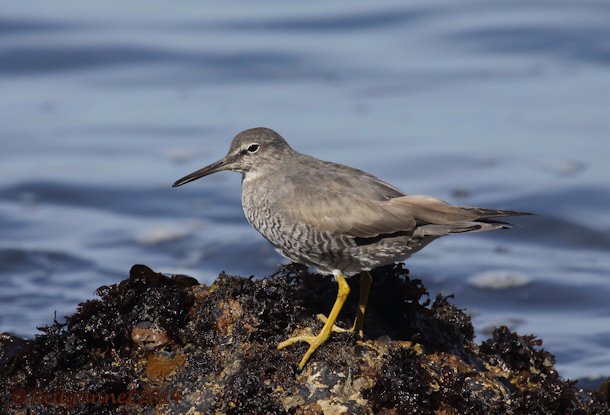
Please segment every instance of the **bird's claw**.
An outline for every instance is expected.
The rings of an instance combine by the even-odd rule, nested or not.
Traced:
[[[278,344],[277,349],[280,350],[293,344],[299,342],[306,342],[310,345],[308,349],[302,358],[298,366],[301,371],[305,365],[310,357],[317,349],[321,345],[330,337],[330,333],[325,333],[322,330],[317,336],[309,335],[300,335],[292,337]]]
[[[363,329],[358,327],[357,321],[355,321],[353,326],[349,329],[345,329],[338,326],[334,324],[333,325],[331,329],[333,332],[344,333],[356,333],[361,339],[363,336]],[[315,316],[319,320],[325,324],[328,320],[326,316],[322,314],[319,314]]]
[[[309,335],[298,335],[281,342],[277,347],[279,350],[298,342],[307,342],[310,346],[302,358],[298,366],[300,371],[302,370],[312,354],[325,342],[327,341],[335,327],[334,324],[346,300],[350,290],[344,276],[339,272],[334,275],[338,283],[338,294],[332,309],[328,317],[324,316],[320,317],[325,323],[319,334],[315,336]]]
[[[335,324],[333,324],[330,331],[335,332],[342,333],[351,332],[354,330],[350,329],[345,329],[340,327]],[[327,316],[326,316],[322,314],[317,314],[316,317],[321,322],[326,324],[328,320]]]

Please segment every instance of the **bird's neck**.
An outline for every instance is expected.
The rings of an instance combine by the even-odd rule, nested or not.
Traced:
[[[270,183],[275,182],[278,176],[281,176],[286,173],[286,168],[290,165],[289,160],[276,159],[273,163],[268,163],[270,165],[257,168],[242,172],[242,184],[254,183],[260,180]]]
[[[242,185],[246,185],[257,181],[262,178],[264,178],[266,174],[260,171],[248,171],[242,173]]]
[[[241,182],[242,186],[256,186],[260,183],[264,182],[268,183],[272,181],[274,176],[273,172],[268,171],[264,170],[253,170],[247,171],[242,173]]]

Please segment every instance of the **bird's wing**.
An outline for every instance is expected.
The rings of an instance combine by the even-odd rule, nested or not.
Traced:
[[[384,200],[363,199],[354,193],[335,193],[326,197],[311,196],[307,202],[301,204],[293,211],[301,222],[335,233],[365,238],[398,232],[411,232],[420,227],[425,227],[430,232],[442,234],[480,230],[502,227],[504,223],[486,219],[500,217],[521,215],[527,213],[455,206],[433,197],[420,195],[407,195]],[[487,222],[495,226],[481,226]],[[298,203],[297,198],[292,201]]]
[[[394,205],[387,202],[358,200],[352,196],[343,194],[326,200],[322,203],[316,203],[316,208],[301,212],[301,217],[304,222],[315,227],[334,233],[356,237],[370,237],[402,231],[412,231],[416,226],[416,219],[406,211],[395,209]]]
[[[321,228],[334,233],[364,238],[404,231],[413,231],[418,226],[425,224],[436,224],[440,225],[469,222],[477,219],[477,215],[471,213],[466,210],[453,206],[434,198],[423,196],[403,196],[385,200],[360,199],[357,195],[348,193],[336,193],[328,198],[322,198],[312,197],[307,205],[302,205],[297,214],[301,221],[317,228]]]
[[[290,216],[292,220],[334,233],[359,237],[375,236],[398,231],[414,229],[416,224],[414,218],[406,212],[395,209],[393,204],[384,203],[404,194],[394,187],[367,173],[342,165],[308,158],[307,164],[310,168],[300,174],[288,174],[274,194],[280,197],[274,201],[277,207],[281,208],[286,216]]]
[[[285,211],[293,220],[334,233],[365,238],[398,232],[413,232],[418,227],[424,225],[439,225],[445,229],[445,233],[471,231],[478,227],[471,222],[484,221],[488,218],[519,215],[523,212],[504,211],[456,206],[432,197],[420,195],[406,195],[393,186],[365,172],[343,165],[312,159],[311,168],[299,175],[291,175],[289,186],[290,194],[284,194],[280,202]]]

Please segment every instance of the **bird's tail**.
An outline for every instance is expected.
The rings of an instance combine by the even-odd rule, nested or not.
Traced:
[[[492,218],[502,217],[519,216],[523,216],[532,215],[531,213],[519,211],[503,210],[497,210],[482,208],[458,206],[462,209],[468,212],[478,216],[478,220],[482,220]]]
[[[418,227],[414,235],[422,237],[436,236],[436,237],[455,233],[480,232],[498,229],[507,229],[511,227],[509,223],[497,221],[474,221],[470,222],[459,222],[448,224],[429,224]]]
[[[496,210],[481,208],[459,207],[479,217],[476,219],[445,224],[429,224],[421,226],[417,229],[417,233],[421,233],[424,236],[439,236],[456,233],[481,232],[499,229],[510,229],[512,225],[510,223],[494,219],[500,217],[520,216],[531,215],[531,213],[517,211],[501,210]]]

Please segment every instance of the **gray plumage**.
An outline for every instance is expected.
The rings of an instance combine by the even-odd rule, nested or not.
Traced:
[[[232,170],[242,173],[242,204],[246,218],[282,255],[293,261],[312,266],[325,273],[340,271],[347,276],[405,259],[439,237],[453,233],[485,231],[508,227],[495,218],[527,214],[522,212],[455,206],[429,196],[407,195],[389,184],[363,171],[339,164],[320,160],[294,151],[278,133],[266,128],[254,128],[240,133],[235,137],[225,158],[179,180],[173,186],[178,186],[220,170]]]

